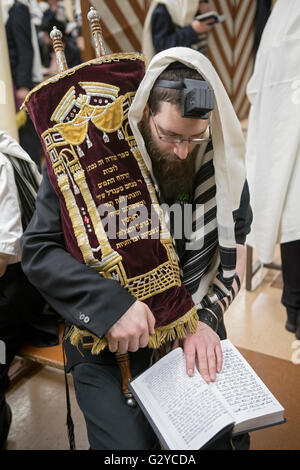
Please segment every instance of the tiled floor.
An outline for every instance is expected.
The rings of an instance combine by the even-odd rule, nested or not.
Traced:
[[[234,344],[240,348],[259,375],[286,409],[287,422],[282,425],[251,433],[251,449],[300,449],[300,342],[295,341],[295,336],[284,329],[285,312],[280,302],[281,293],[280,284],[276,287],[278,271],[268,270],[260,270],[252,283],[258,286],[250,293],[243,288],[232,305],[226,313],[226,321],[228,336]],[[13,411],[13,420],[8,442],[8,449],[20,449],[53,450],[68,449],[66,422],[66,407],[64,377],[62,372],[45,366],[43,369],[28,379],[22,379],[17,386],[10,391],[8,399]],[[76,449],[88,449],[84,420],[75,399],[71,378],[69,377],[72,408],[72,415],[75,426]]]
[[[22,379],[17,386],[12,389],[8,396],[8,402],[12,408],[13,418],[8,441],[8,450],[68,450],[69,446],[66,423],[66,401],[64,372],[46,366],[39,372],[28,379]],[[84,450],[89,448],[85,427],[84,419],[76,402],[73,385],[69,376],[72,416],[75,428],[76,448],[79,450]]]

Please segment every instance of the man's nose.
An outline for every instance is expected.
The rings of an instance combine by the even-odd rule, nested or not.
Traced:
[[[188,141],[184,141],[180,143],[177,143],[174,148],[174,152],[181,160],[185,160],[187,158],[189,151],[189,143]]]

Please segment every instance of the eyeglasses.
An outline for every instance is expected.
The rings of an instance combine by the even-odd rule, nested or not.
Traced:
[[[189,143],[197,143],[208,142],[211,138],[211,130],[210,125],[209,123],[207,127],[203,134],[203,137],[197,138],[191,138],[185,139],[179,136],[174,136],[162,135],[159,133],[157,125],[152,111],[149,107],[151,116],[158,137],[161,141],[170,143],[175,144],[181,144],[181,143],[186,141]]]

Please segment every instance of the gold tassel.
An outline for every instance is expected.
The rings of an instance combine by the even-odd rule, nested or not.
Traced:
[[[184,316],[168,325],[159,327],[155,330],[155,334],[150,336],[148,344],[149,347],[155,349],[159,348],[163,343],[177,339],[182,339],[186,337],[188,333],[195,333],[197,329],[198,321],[197,309],[193,308],[184,315]],[[107,338],[100,338],[86,330],[82,330],[73,324],[65,338],[70,338],[70,341],[73,346],[78,347],[83,342],[83,338],[86,337],[92,338],[92,342],[91,353],[97,355],[107,347]]]
[[[17,128],[19,129],[25,125],[27,121],[27,116],[25,111],[23,110],[16,112],[16,116]]]

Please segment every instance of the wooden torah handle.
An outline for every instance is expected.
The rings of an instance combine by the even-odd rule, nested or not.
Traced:
[[[131,374],[129,357],[128,353],[115,353],[115,356],[122,375],[122,389],[127,405],[131,407],[135,407],[137,404],[131,392],[128,387],[128,382],[132,380],[132,376]]]

